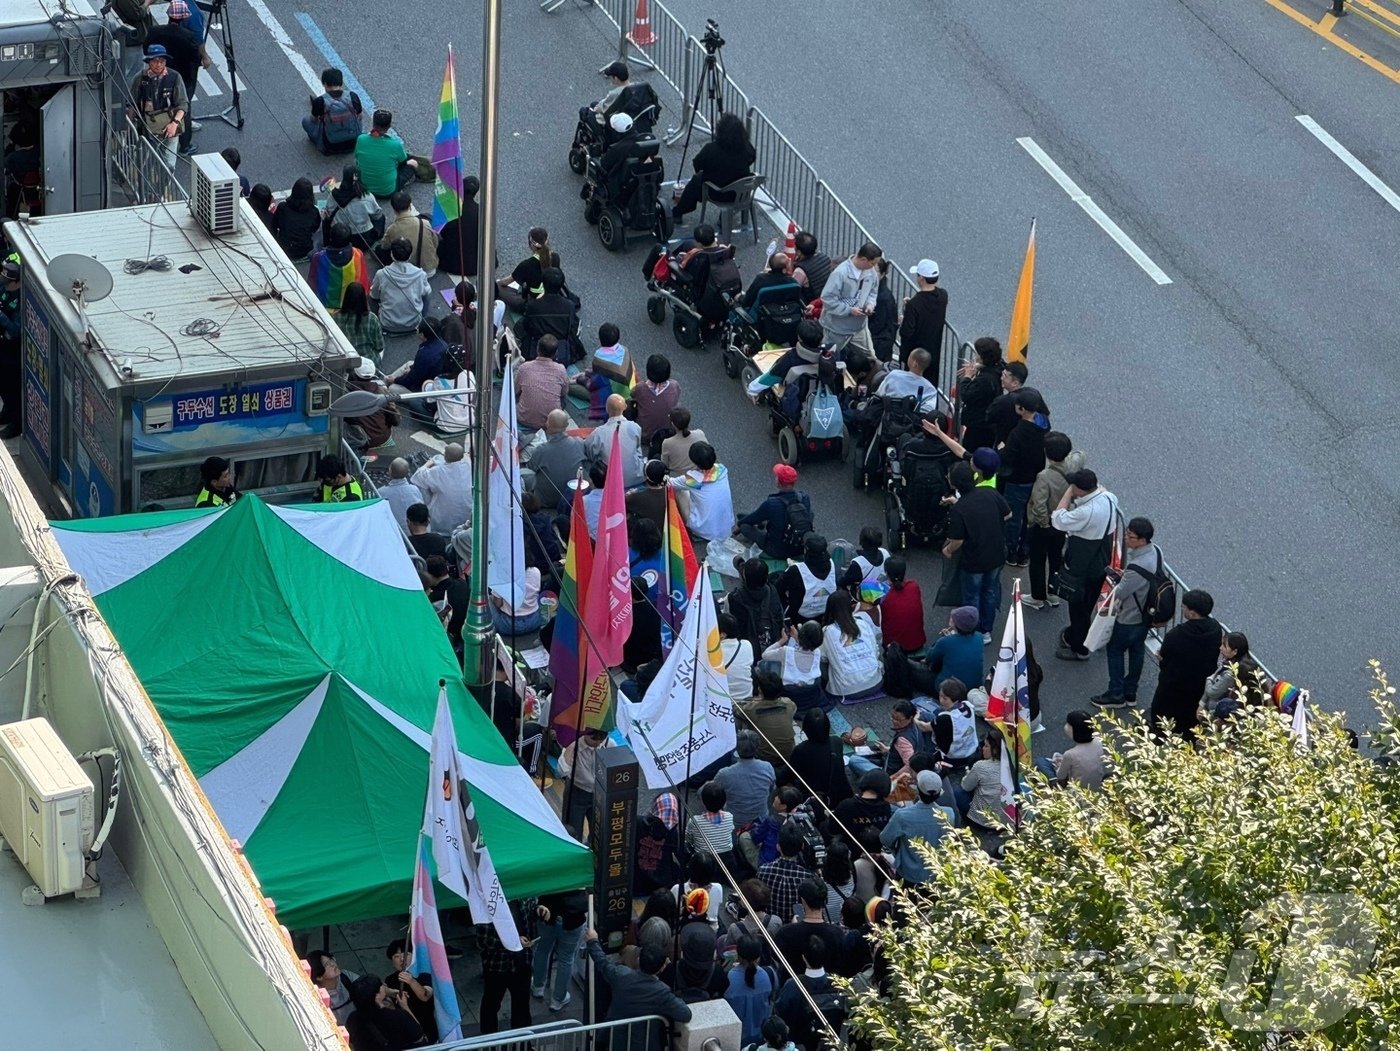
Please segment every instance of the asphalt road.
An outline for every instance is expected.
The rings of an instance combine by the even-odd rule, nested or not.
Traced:
[[[1386,360],[1394,347],[1397,214],[1295,119],[1308,113],[1390,186],[1400,185],[1400,122],[1394,86],[1261,4],[1014,7],[869,3],[853,23],[846,7],[677,2],[676,13],[696,28],[710,15],[722,21],[729,70],[898,259],[938,258],[953,298],[949,317],[965,336],[1003,334],[1030,217],[1040,224],[1032,380],[1130,512],[1152,516],[1169,559],[1187,579],[1214,592],[1222,617],[1244,631],[1273,671],[1313,687],[1320,702],[1365,718],[1366,657],[1388,655],[1379,624],[1399,573],[1387,555],[1398,537]],[[552,16],[520,3],[505,11],[499,221],[504,266],[523,256],[526,228],[546,225],[583,302],[585,330],[614,319],[634,353],[668,352],[689,406],[731,469],[737,504],[751,507],[768,489],[774,447],[765,420],[719,370],[717,354],[683,351],[645,319],[640,244],[623,257],[606,254],[587,225],[564,157],[579,103],[602,91],[595,70],[611,58],[615,40],[600,13],[567,7]],[[441,8],[368,5],[351,18],[325,0],[273,14],[256,0],[232,0],[231,17],[248,121],[242,133],[207,122],[197,141],[207,149],[238,144],[248,176],[278,188],[339,170],[305,143],[298,123],[310,90],[297,66],[319,71],[331,48],[377,104],[391,108],[412,150],[428,152],[446,43],[455,42],[467,167],[476,168],[480,9],[460,4],[463,19],[444,27]],[[850,538],[882,517],[879,502],[852,493],[842,465],[820,463],[802,471],[823,532]],[[1030,136],[1171,280],[1159,286],[1083,212],[1015,140]],[[1051,670],[1047,704],[1055,714],[1103,688],[1102,664],[1063,666],[1048,659],[1060,613],[1034,616],[1031,633]],[[915,554],[914,573],[936,581],[936,556]],[[416,187],[419,208],[429,207],[430,186]],[[257,10],[280,23],[284,46]]]

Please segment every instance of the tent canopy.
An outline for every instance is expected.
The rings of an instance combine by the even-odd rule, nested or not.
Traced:
[[[243,843],[245,854],[288,928],[304,928],[407,912],[428,776],[428,746],[441,678],[446,680],[464,775],[473,791],[484,841],[512,898],[584,886],[593,878],[591,853],[571,838],[463,682],[458,662],[411,564],[389,506],[381,502],[276,508],[246,495],[230,508],[131,515],[51,525],[70,563],[85,579],[102,613],[229,834]]]

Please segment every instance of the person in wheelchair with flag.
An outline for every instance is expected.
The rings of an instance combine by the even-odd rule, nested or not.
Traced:
[[[568,155],[569,167],[578,175],[586,174],[589,158],[597,157],[618,140],[619,135],[611,126],[611,118],[618,114],[625,114],[631,119],[633,128],[641,135],[650,136],[661,109],[660,101],[651,85],[645,82],[630,83],[630,69],[625,61],[614,61],[600,72],[609,79],[610,90],[594,104],[580,108],[579,120]]]

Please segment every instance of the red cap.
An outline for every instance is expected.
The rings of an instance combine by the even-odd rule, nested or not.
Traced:
[[[786,485],[794,484],[797,480],[798,474],[797,470],[792,466],[785,464],[776,464],[773,468],[773,473],[779,484]]]

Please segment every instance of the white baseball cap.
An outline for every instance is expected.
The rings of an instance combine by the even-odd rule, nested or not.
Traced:
[[[926,258],[919,261],[915,266],[911,268],[910,273],[914,274],[926,280],[936,280],[939,276],[939,267],[937,262],[931,259]]]
[[[354,370],[354,374],[359,378],[364,379],[371,379],[375,377],[377,370],[374,362],[371,358],[362,357]]]
[[[630,131],[633,125],[633,120],[631,116],[625,113],[618,112],[612,115],[610,119],[610,126],[615,132],[624,133]]]

